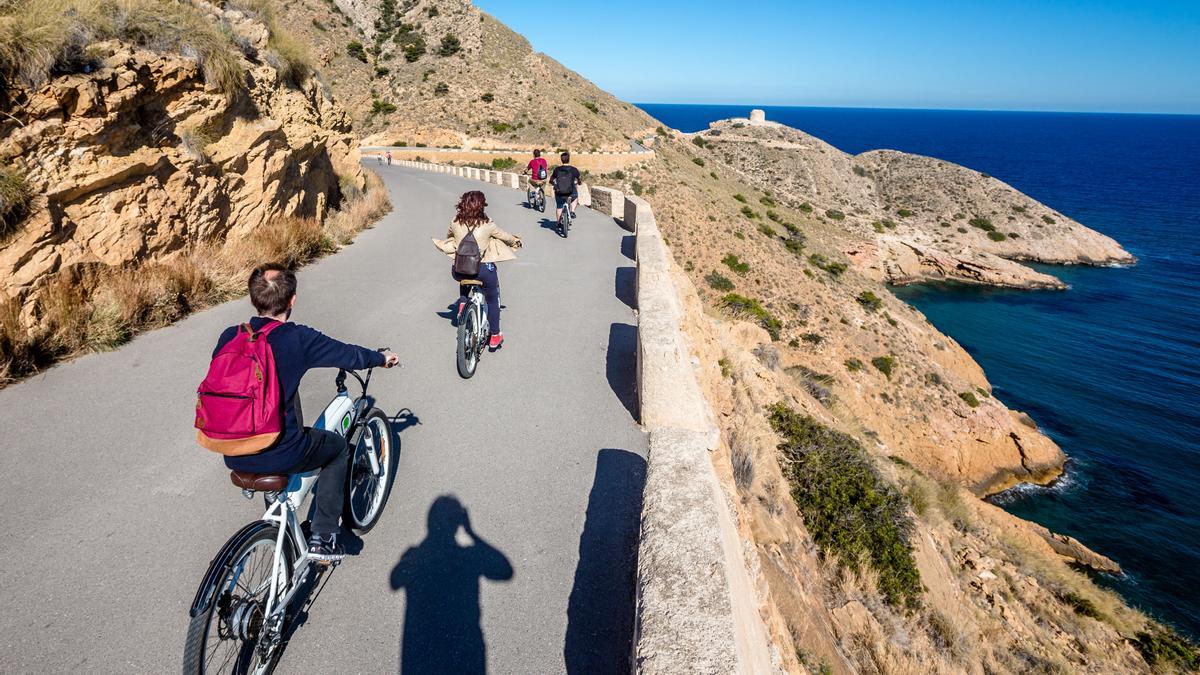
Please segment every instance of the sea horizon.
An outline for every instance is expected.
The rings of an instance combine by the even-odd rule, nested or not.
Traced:
[[[937,112],[974,113],[1005,113],[1022,114],[1122,116],[1175,117],[1200,117],[1200,111],[1190,112],[1136,111],[1079,110],[1016,108],[964,108],[927,106],[812,105],[790,104],[702,103],[678,103],[651,101],[635,101],[629,100],[629,104],[646,110],[645,106],[671,106],[697,108],[711,107],[758,109],[811,109],[880,111]],[[767,121],[772,121],[769,115]]]
[[[1200,513],[1190,495],[1200,473],[1200,376],[1193,367],[1200,355],[1200,216],[1200,115],[677,104],[637,104],[662,122],[683,131],[698,131],[717,119],[746,116],[751,108],[764,108],[768,119],[801,129],[853,155],[882,147],[935,157],[988,173],[1091,228],[1113,237],[1139,259],[1136,265],[1111,267],[1032,265],[1067,282],[1067,291],[1032,291],[936,284],[893,287],[892,292],[924,313],[935,326],[961,344],[986,372],[995,396],[1014,409],[1027,412],[1070,458],[1064,479],[1045,487],[1021,486],[991,500],[1015,514],[1071,536],[1122,564],[1125,575],[1097,577],[1143,610],[1194,636],[1200,636],[1200,588],[1179,583],[1200,567]]]

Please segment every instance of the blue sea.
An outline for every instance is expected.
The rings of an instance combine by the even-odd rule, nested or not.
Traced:
[[[1195,637],[1200,637],[1200,340],[1200,116],[766,107],[767,118],[804,130],[851,154],[884,147],[946,159],[992,175],[1084,224],[1115,238],[1140,259],[1137,265],[1124,268],[1038,267],[1067,281],[1068,291],[1005,291],[953,286],[914,286],[895,291],[963,345],[985,369],[998,397],[1011,407],[1028,412],[1070,457],[1065,478],[1049,488],[1021,487],[992,499],[1009,511],[1075,537],[1124,566],[1124,576],[1099,578],[1138,606]],[[717,119],[748,116],[750,106],[638,105],[673,128],[695,132]]]

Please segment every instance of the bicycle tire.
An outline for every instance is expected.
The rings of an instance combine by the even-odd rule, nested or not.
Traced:
[[[474,342],[477,338],[480,321],[478,307],[472,303],[464,309],[458,329],[456,357],[458,372],[463,379],[469,379],[474,375],[479,359],[479,353]]]
[[[353,501],[354,497],[353,488],[356,480],[355,471],[360,468],[358,454],[363,439],[360,437],[359,445],[353,449],[343,512],[343,521],[356,535],[362,535],[370,531],[378,522],[384,510],[394,484],[400,449],[399,440],[393,432],[390,421],[382,410],[373,407],[365,416],[363,422],[364,428],[363,433],[367,433],[366,427],[374,420],[381,423],[387,439],[384,456],[379,458],[381,466],[385,467],[385,480],[376,489],[382,491],[374,511],[366,520],[360,520],[354,512]]]
[[[229,640],[243,643],[237,650],[230,671],[212,668],[206,663],[209,650],[205,649],[213,623],[213,614],[222,611],[222,598],[216,596],[209,604],[207,609],[192,617],[189,623],[185,644],[182,670],[185,675],[197,675],[221,672],[242,673],[252,672],[261,675],[272,672],[277,664],[283,650],[277,646],[265,662],[261,662],[251,671],[250,666],[255,662],[257,653],[257,641]],[[242,571],[239,561],[255,548],[264,547],[273,555],[278,534],[278,526],[264,522],[239,545],[228,550],[222,560],[213,562],[213,567],[224,570],[215,586],[214,592],[219,593],[230,584],[230,576],[235,570]],[[284,561],[283,577],[287,583],[291,582],[296,561],[296,551],[285,542],[283,555]],[[288,589],[286,585],[276,590],[279,596],[285,595]],[[286,632],[286,617],[284,626],[280,633]],[[218,622],[223,620],[218,614]],[[235,537],[242,536],[241,531]]]

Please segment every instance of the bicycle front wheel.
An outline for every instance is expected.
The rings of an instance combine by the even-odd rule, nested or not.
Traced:
[[[357,535],[364,534],[374,527],[382,513],[393,485],[399,456],[398,440],[394,437],[390,422],[384,412],[374,407],[367,413],[360,435],[353,451],[343,519]],[[379,470],[372,467],[372,455]]]
[[[472,377],[477,367],[480,353],[481,318],[478,306],[472,303],[464,309],[458,329],[457,360],[458,372],[462,378],[467,379]]]
[[[272,625],[265,614],[268,603],[275,604],[289,589],[295,562],[295,552],[286,544],[281,552],[282,564],[278,572],[275,598],[269,599],[274,569],[278,526],[262,523],[236,534],[223,559],[212,562],[211,570],[218,570],[211,587],[201,589],[201,593],[212,593],[206,609],[197,613],[190,621],[186,639],[183,666],[184,674],[241,673],[266,674],[273,670],[281,654],[279,643],[283,628],[281,615],[276,618],[277,625]]]

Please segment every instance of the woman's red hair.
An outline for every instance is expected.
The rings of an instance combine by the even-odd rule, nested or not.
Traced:
[[[468,191],[462,195],[457,206],[456,222],[474,227],[489,220],[484,210],[487,205],[485,195],[480,191]]]

